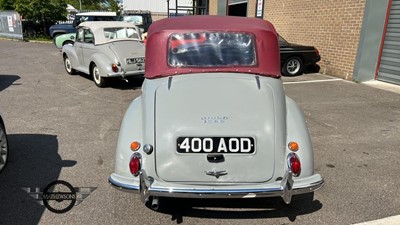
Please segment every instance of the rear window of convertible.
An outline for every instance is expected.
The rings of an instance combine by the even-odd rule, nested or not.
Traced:
[[[248,33],[234,32],[200,32],[198,33],[185,33],[173,34],[169,37],[168,44],[168,64],[172,67],[208,67],[249,66],[253,66],[257,63],[255,47],[254,35]]]

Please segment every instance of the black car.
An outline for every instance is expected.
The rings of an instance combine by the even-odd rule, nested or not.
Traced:
[[[316,63],[320,60],[320,56],[318,51],[315,47],[311,46],[305,46],[294,44],[288,42],[279,35],[280,54],[281,60],[282,74],[285,76],[295,76],[303,73],[307,69],[311,70],[318,73],[319,67]]]

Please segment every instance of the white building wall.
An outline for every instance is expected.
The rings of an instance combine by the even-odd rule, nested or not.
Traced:
[[[123,0],[123,9],[126,10],[148,10],[152,12],[153,13],[167,13],[167,1],[165,0]],[[193,0],[178,0],[178,6],[192,6],[193,2]],[[170,0],[169,2],[170,8],[176,8],[176,0]]]

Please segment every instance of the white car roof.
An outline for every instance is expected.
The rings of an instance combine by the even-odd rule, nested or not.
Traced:
[[[121,28],[125,27],[130,28],[135,28],[138,33],[138,34],[140,38],[139,28],[138,30],[137,26],[131,23],[120,21],[91,21],[87,22],[82,22],[78,27],[78,28],[82,27],[86,27],[90,29],[92,31],[95,38],[96,45],[98,44],[102,44],[106,43],[110,41],[110,39],[106,38],[104,34],[104,28],[116,28],[121,27]]]
[[[82,13],[78,13],[75,15],[80,16],[117,16],[116,12],[86,12]]]

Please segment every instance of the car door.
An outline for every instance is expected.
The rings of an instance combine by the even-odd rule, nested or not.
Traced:
[[[85,69],[89,71],[89,68],[91,60],[91,56],[94,54],[95,50],[95,40],[93,32],[88,28],[85,28],[84,31],[84,39],[82,45],[82,62]]]
[[[82,48],[84,41],[84,29],[83,27],[79,27],[77,30],[76,37],[74,45],[74,47],[76,54],[78,62],[78,70],[82,71],[83,66],[82,63]]]

